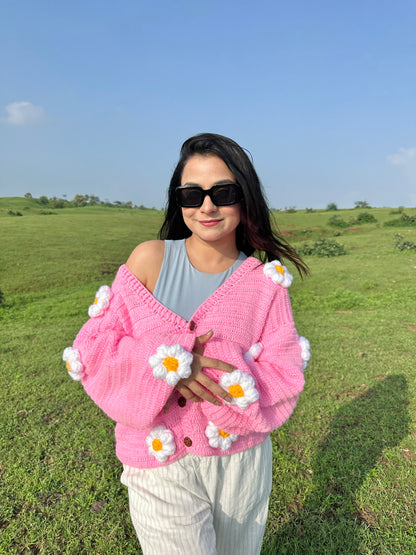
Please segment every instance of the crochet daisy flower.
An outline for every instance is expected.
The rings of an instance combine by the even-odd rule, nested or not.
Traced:
[[[261,342],[259,342],[254,344],[250,347],[249,351],[244,354],[243,357],[246,362],[252,362],[256,360],[259,356],[263,350],[263,346]]]
[[[301,357],[303,361],[303,370],[305,370],[308,365],[308,361],[309,361],[311,356],[310,353],[310,343],[305,337],[301,337],[300,336],[299,341],[301,348]]]
[[[171,386],[175,386],[181,378],[188,378],[191,374],[191,365],[193,358],[192,354],[185,350],[181,345],[177,344],[169,346],[163,344],[157,348],[157,353],[149,357],[149,364],[153,369],[153,374],[155,378],[164,380]]]
[[[234,434],[230,434],[220,429],[214,424],[210,421],[205,431],[205,433],[209,441],[209,445],[214,448],[219,448],[223,451],[229,450],[232,444],[238,439],[238,435]]]
[[[110,287],[106,285],[102,285],[96,293],[95,299],[93,304],[88,307],[88,313],[90,317],[97,317],[102,315],[108,307],[112,296],[112,293]]]
[[[231,405],[236,405],[242,409],[246,409],[252,403],[258,400],[259,394],[255,387],[254,379],[248,374],[238,369],[230,373],[224,373],[220,380],[220,384],[233,398]]]
[[[263,270],[266,276],[271,278],[274,283],[279,284],[286,288],[290,286],[293,280],[293,276],[289,273],[286,267],[278,260],[274,260],[265,264]]]
[[[175,453],[176,447],[174,440],[173,433],[162,424],[153,428],[145,440],[148,447],[149,455],[156,458],[159,462],[164,463],[168,457]]]
[[[77,381],[81,380],[84,370],[83,364],[81,363],[78,349],[71,347],[67,347],[63,352],[62,358],[66,363],[67,369],[69,374],[73,379]]]

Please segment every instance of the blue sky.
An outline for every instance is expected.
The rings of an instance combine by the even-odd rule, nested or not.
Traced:
[[[97,195],[103,200],[122,200],[161,208],[182,141],[195,133],[207,131],[228,135],[250,151],[272,207],[325,208],[330,201],[343,208],[353,207],[355,201],[364,200],[375,206],[416,206],[416,4],[413,0],[287,1],[273,0],[210,0],[162,0],[158,2],[89,0],[62,2],[11,0],[2,3],[0,25],[0,196],[42,195],[72,198],[76,193]]]

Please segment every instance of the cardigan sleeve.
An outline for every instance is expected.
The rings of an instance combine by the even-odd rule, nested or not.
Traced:
[[[139,335],[131,333],[129,322],[129,314],[120,294],[115,293],[112,297],[110,304],[104,313],[87,321],[78,334],[72,347],[66,350],[69,354],[64,360],[73,358],[67,366],[69,371],[72,362],[77,374],[71,377],[81,380],[86,391],[96,404],[112,419],[127,426],[140,429],[149,428],[164,406],[174,387],[174,374],[179,380],[183,373],[190,375],[191,353],[195,340],[195,334],[188,329],[180,333],[164,333],[162,327],[159,333],[152,329]]]
[[[220,407],[203,401],[201,408],[210,421],[228,433],[243,435],[254,431],[261,432],[269,432],[281,426],[292,414],[304,385],[303,364],[301,343],[294,324],[287,290],[277,285],[279,289],[270,307],[261,336],[252,350],[253,354],[245,353],[240,344],[230,342],[220,341],[215,354],[209,353],[230,363],[238,368],[234,380],[232,374],[219,376],[221,385],[235,383],[231,387],[237,395],[246,396],[249,406],[245,407],[240,403],[229,405],[224,402]],[[210,376],[215,375],[211,369]]]

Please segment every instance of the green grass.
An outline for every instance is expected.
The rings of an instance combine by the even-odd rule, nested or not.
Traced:
[[[387,209],[370,209],[379,222],[343,230],[336,240],[345,245],[347,255],[333,258],[307,257],[312,273],[306,281],[296,279],[290,290],[298,332],[311,340],[313,357],[306,371],[306,386],[293,417],[273,434],[274,456],[274,481],[263,554],[368,553],[381,555],[416,552],[416,413],[415,408],[416,302],[416,251],[398,251],[394,246],[396,230],[382,226],[393,217]],[[0,400],[2,411],[0,422],[0,553],[137,554],[137,541],[129,519],[127,493],[119,481],[121,466],[114,453],[113,425],[84,393],[81,385],[69,379],[60,355],[87,318],[86,311],[99,285],[111,282],[117,269],[138,242],[154,237],[162,218],[159,212],[96,207],[57,210],[43,216],[33,199],[0,199],[0,288],[5,297],[0,309]],[[320,237],[332,238],[335,230],[326,224],[333,212],[319,211],[312,213],[277,213],[279,228],[295,246]],[[416,228],[399,230],[408,241],[416,241]],[[336,212],[348,222],[359,210],[340,210]],[[9,216],[7,210],[20,211],[24,217]]]

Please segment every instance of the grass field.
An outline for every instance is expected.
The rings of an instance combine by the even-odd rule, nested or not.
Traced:
[[[415,401],[416,369],[416,250],[395,250],[395,235],[399,232],[407,241],[416,242],[416,228],[385,228],[382,223],[399,217],[388,208],[370,209],[378,223],[354,225],[338,230],[328,227],[329,211],[277,213],[279,228],[296,247],[323,237],[343,243],[348,254],[332,258],[306,257],[313,274],[303,282],[298,277],[291,288],[292,305],[299,333],[311,341],[313,357],[306,371],[306,387],[292,419],[272,435],[274,448],[274,481],[263,554],[407,554],[416,553],[416,418]],[[69,379],[61,355],[86,319],[86,312],[99,285],[110,284],[119,265],[124,262],[137,243],[155,236],[162,217],[159,211],[95,207],[42,211],[34,199],[0,199],[0,289],[4,297],[0,307],[0,554],[131,554],[139,552],[129,517],[126,491],[119,483],[121,466],[114,454],[113,425],[85,394],[80,384]],[[340,210],[336,212],[347,221],[357,216],[358,210]]]

